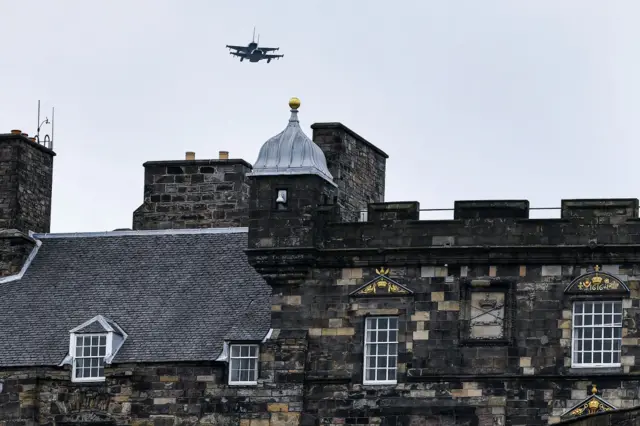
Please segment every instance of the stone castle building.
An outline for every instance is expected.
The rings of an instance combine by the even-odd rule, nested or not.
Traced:
[[[562,200],[560,219],[531,219],[528,200],[456,201],[452,220],[420,220],[418,202],[385,202],[385,166],[388,155],[339,123],[314,123],[312,140],[301,130],[297,117],[299,102],[293,98],[287,128],[263,144],[253,165],[222,152],[217,160],[199,160],[190,152],[185,160],[145,162],[143,204],[133,213],[133,229],[99,233],[49,234],[54,152],[18,132],[0,135],[0,338],[0,425],[145,425],[314,426],[371,425],[390,426],[579,424],[584,425],[638,425],[640,334],[640,225],[638,199]]]

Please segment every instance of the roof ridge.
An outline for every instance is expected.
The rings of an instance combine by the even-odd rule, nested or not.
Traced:
[[[243,233],[248,233],[248,227],[228,227],[226,228],[209,228],[187,229],[142,230],[110,231],[97,232],[59,233],[30,233],[30,236],[36,239],[67,238],[105,237],[132,236],[168,235],[184,235],[193,234],[197,235],[204,234],[220,234]]]

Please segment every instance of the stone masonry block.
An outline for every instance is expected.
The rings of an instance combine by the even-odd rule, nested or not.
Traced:
[[[270,412],[288,412],[288,404],[284,403],[271,403],[267,405],[267,410]]]
[[[527,273],[527,267],[525,265],[521,265],[519,268],[519,276],[521,277],[525,277]]]
[[[362,279],[363,277],[363,272],[362,268],[343,268],[342,271],[342,279]]]
[[[446,300],[444,298],[444,292],[432,292],[431,295],[431,300],[434,301],[438,301],[438,302]]]
[[[321,336],[322,334],[322,329],[320,328],[310,328],[308,331],[309,336],[315,336],[313,337]]]
[[[444,266],[426,266],[421,268],[421,277],[431,278],[440,277],[446,277],[448,274],[448,268]]]
[[[298,426],[299,424],[300,413],[296,412],[295,413],[291,412],[273,412],[270,421],[270,426]]]
[[[521,357],[519,361],[519,366],[522,367],[531,367],[531,357]]]
[[[351,327],[342,327],[336,329],[336,335],[339,336],[351,336],[355,335],[355,329]]]
[[[344,320],[341,318],[330,318],[329,321],[329,328],[337,328],[342,327]]]
[[[440,311],[459,311],[460,309],[459,302],[457,301],[440,301],[442,302],[438,302],[438,308],[436,308]]]
[[[430,312],[426,311],[416,311],[411,317],[411,321],[429,321],[430,319]]]
[[[549,277],[550,276],[562,276],[562,266],[560,265],[543,265],[542,267],[542,271],[541,275],[544,277],[545,276]]]
[[[429,338],[429,331],[427,330],[420,330],[422,331],[417,331],[413,332],[413,339],[414,341],[423,340],[428,340]]]
[[[631,355],[632,356],[622,356],[621,359],[621,365],[626,366],[634,366],[635,364],[635,356]]]
[[[284,296],[283,301],[285,305],[292,305],[296,306],[302,304],[302,300],[300,295],[293,295],[291,296]]]
[[[495,266],[489,266],[489,276],[492,277],[496,277],[497,275],[497,267]]]
[[[618,275],[620,272],[620,265],[603,265],[602,264],[601,269],[603,272],[615,275]]]

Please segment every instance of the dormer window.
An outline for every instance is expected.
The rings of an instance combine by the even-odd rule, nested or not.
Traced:
[[[107,351],[107,344],[108,334],[76,334],[75,341],[75,346],[71,352],[75,353],[74,360],[72,377],[74,381],[97,381],[104,380],[104,361]]]
[[[70,338],[69,353],[60,365],[68,364],[72,365],[72,382],[100,382],[105,380],[105,366],[110,364],[128,336],[114,321],[99,315],[70,330]]]

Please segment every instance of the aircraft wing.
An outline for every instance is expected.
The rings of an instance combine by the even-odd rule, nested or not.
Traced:
[[[275,55],[277,54],[268,54],[263,56],[265,57],[263,58],[270,59],[278,59],[284,56],[283,54]]]
[[[246,53],[242,52],[228,52],[232,55],[240,57],[245,57],[246,55]]]
[[[233,50],[242,51],[244,52],[246,50],[246,46],[240,46],[226,45],[226,48],[233,49]]]
[[[279,47],[277,48],[262,47],[258,47],[258,49],[262,50],[264,52],[275,51],[279,50]]]

